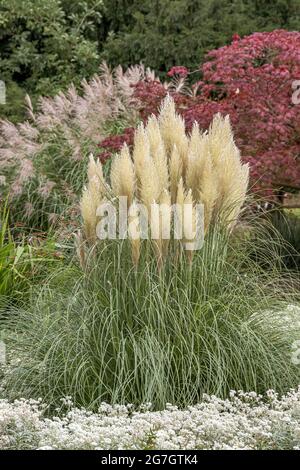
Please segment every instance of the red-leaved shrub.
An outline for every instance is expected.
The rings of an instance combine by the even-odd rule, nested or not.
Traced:
[[[231,119],[237,144],[241,149],[244,160],[250,162],[251,168],[252,184],[254,189],[263,189],[265,193],[272,195],[285,191],[300,189],[300,106],[294,98],[293,82],[300,79],[300,33],[277,30],[272,32],[256,33],[241,39],[235,34],[230,45],[208,52],[205,63],[200,67],[201,79],[187,91],[183,76],[193,77],[184,67],[174,67],[169,75],[176,76],[181,79],[181,87],[166,86],[158,81],[142,81],[136,85],[134,96],[139,104],[140,115],[143,120],[152,113],[156,113],[163,98],[168,91],[173,95],[179,111],[186,120],[187,131],[191,129],[193,122],[197,121],[203,129],[207,129],[215,113],[229,114]],[[122,137],[117,141],[122,145]]]

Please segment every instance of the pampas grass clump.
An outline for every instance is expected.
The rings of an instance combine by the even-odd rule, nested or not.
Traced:
[[[297,299],[292,277],[284,278],[277,269],[267,273],[248,256],[245,246],[233,246],[227,234],[209,233],[202,249],[194,253],[192,270],[184,261],[182,252],[175,266],[171,257],[166,257],[164,268],[159,274],[155,257],[146,258],[142,252],[137,268],[132,267],[130,240],[119,243],[112,241],[100,251],[96,259],[91,255],[89,268],[84,271],[74,267],[57,274],[42,288],[34,294],[30,307],[7,312],[7,322],[14,333],[10,344],[7,340],[7,350],[13,352],[20,360],[7,377],[7,386],[12,398],[20,397],[43,398],[55,408],[63,396],[72,396],[76,405],[96,410],[102,401],[118,404],[132,403],[136,405],[151,402],[155,409],[162,409],[169,403],[184,407],[200,402],[205,392],[226,398],[231,389],[262,392],[272,388],[281,393],[298,386],[300,377],[299,366],[292,362],[293,348],[300,336],[298,313],[288,306],[296,303]]]
[[[216,116],[207,134],[202,134],[195,124],[191,136],[186,135],[182,119],[175,113],[174,102],[167,98],[158,117],[151,117],[146,126],[140,125],[136,133],[132,152],[125,146],[112,162],[109,179],[105,177],[100,163],[90,158],[87,184],[81,200],[81,210],[84,223],[83,232],[77,236],[78,253],[82,269],[74,266],[56,275],[40,290],[34,293],[30,307],[8,313],[11,330],[15,332],[11,348],[22,361],[10,371],[6,381],[12,397],[43,398],[55,408],[63,396],[71,396],[76,405],[96,409],[104,401],[113,404],[139,404],[151,402],[155,409],[162,409],[169,403],[184,407],[200,402],[204,393],[227,397],[231,389],[262,392],[272,388],[280,393],[299,385],[300,369],[292,360],[292,349],[300,334],[297,315],[286,308],[299,300],[293,275],[286,276],[274,262],[274,252],[262,243],[264,260],[268,260],[272,269],[267,271],[253,258],[253,248],[245,235],[242,242],[237,242],[237,235],[232,232],[245,198],[248,180],[248,167],[241,163],[239,152],[234,143],[228,118]],[[97,207],[103,200],[116,203],[119,196],[127,196],[129,219],[139,223],[137,205],[140,201],[147,207],[164,203],[167,208],[176,201],[178,205],[203,203],[205,212],[205,241],[202,248],[193,252],[180,250],[174,242],[185,244],[188,240],[165,240],[160,235],[160,223],[150,228],[159,235],[150,242],[137,238],[130,232],[130,239],[96,241]],[[160,218],[171,216],[167,212]]]

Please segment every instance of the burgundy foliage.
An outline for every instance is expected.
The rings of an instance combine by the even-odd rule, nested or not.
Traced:
[[[263,189],[266,194],[274,194],[282,190],[300,190],[300,104],[293,103],[293,82],[300,79],[300,33],[277,30],[269,33],[255,33],[242,39],[238,35],[234,36],[231,44],[207,53],[206,62],[200,67],[201,79],[191,87],[192,93],[170,89],[158,81],[143,81],[138,83],[135,90],[135,97],[138,103],[141,117],[144,121],[151,113],[156,113],[162,100],[169,91],[174,97],[178,110],[185,118],[187,130],[191,129],[193,122],[197,121],[203,129],[207,129],[215,113],[219,112],[224,115],[229,114],[231,119],[237,144],[241,150],[244,160],[249,162],[251,167],[252,185],[254,189]],[[109,150],[118,150],[124,141],[131,144],[133,133],[127,129],[122,137],[112,138],[110,147],[108,138],[104,143]],[[168,75],[183,77],[188,76],[188,70],[181,66],[172,68]]]
[[[99,146],[103,151],[99,154],[99,158],[103,164],[111,157],[112,153],[120,150],[125,143],[130,146],[132,144],[134,135],[134,128],[125,128],[122,135],[113,135],[108,137],[101,141],[101,143]]]
[[[167,74],[170,77],[176,76],[177,75],[181,77],[185,77],[187,76],[189,72],[187,68],[183,66],[175,66],[171,68]]]

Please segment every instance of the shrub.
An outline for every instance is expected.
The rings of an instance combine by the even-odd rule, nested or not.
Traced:
[[[299,31],[298,0],[274,0],[272,4],[255,0],[156,0],[155,6],[151,0],[103,0],[82,0],[78,3],[67,0],[14,0],[1,0],[0,5],[1,16],[0,25],[0,79],[5,80],[7,87],[7,106],[0,106],[0,114],[14,122],[20,122],[24,116],[23,97],[26,93],[31,94],[34,104],[39,95],[48,95],[52,96],[68,87],[72,80],[77,86],[84,77],[89,78],[97,71],[99,62],[104,59],[113,66],[121,64],[126,67],[141,62],[163,74],[177,62],[193,68],[201,64],[207,51],[229,43],[233,34],[246,35],[253,31],[269,31],[279,27]]]
[[[7,105],[0,108],[2,116],[10,117],[15,122],[21,120],[20,115],[24,115],[21,96],[17,101],[13,95],[13,91],[19,88],[35,97],[42,94],[53,95],[63,88],[67,88],[72,81],[79,85],[83,78],[92,76],[98,70],[99,56],[97,48],[97,26],[101,20],[102,1],[96,0],[85,0],[75,4],[61,0],[13,0],[9,2],[1,0],[0,5],[1,14],[0,31],[1,48],[0,69],[0,78],[6,81],[7,87]]]
[[[100,45],[101,56],[110,63],[116,65],[120,63],[126,65],[142,62],[163,74],[173,66],[177,64],[183,64],[190,68],[198,67],[209,50],[230,43],[232,35],[236,33],[242,36],[249,34],[254,31],[268,31],[279,28],[284,28],[297,31],[300,25],[298,11],[299,5],[297,0],[263,2],[255,0],[158,0],[154,3],[150,0],[127,0],[126,2],[118,0],[106,0],[101,24],[99,26],[99,34],[102,41]]]
[[[267,33],[255,33],[242,39],[235,35],[231,44],[212,51],[207,54],[205,63],[201,67],[201,80],[194,84],[192,89],[187,89],[184,77],[180,77],[175,86],[171,82],[169,89],[177,105],[177,109],[185,119],[187,128],[190,131],[196,119],[202,129],[208,129],[214,115],[219,112],[223,115],[229,114],[237,142],[245,162],[249,162],[251,171],[251,187],[256,191],[263,191],[264,195],[282,197],[285,191],[298,191],[300,178],[300,138],[299,105],[293,103],[293,82],[300,78],[300,65],[298,53],[300,42],[300,33],[280,30]],[[167,87],[157,81],[148,82],[142,81],[136,88],[135,95],[138,101],[141,117],[145,120],[152,112],[157,113],[160,105],[167,92]]]
[[[245,160],[250,162],[253,181],[270,190],[291,189],[299,190],[300,172],[300,125],[298,105],[294,104],[292,100],[293,89],[291,84],[300,77],[300,63],[298,52],[300,45],[300,33],[280,30],[269,33],[257,33],[242,39],[236,38],[231,45],[210,52],[207,57],[207,62],[202,66],[203,77],[200,85],[203,102],[193,107],[184,116],[190,124],[196,119],[202,127],[206,127],[216,111],[216,104],[219,111],[230,115],[237,141]]]

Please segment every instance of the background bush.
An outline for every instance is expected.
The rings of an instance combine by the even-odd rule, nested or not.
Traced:
[[[105,11],[100,29],[104,41],[102,55],[106,60],[113,64],[128,64],[142,61],[155,70],[164,72],[176,64],[184,65],[188,67],[198,67],[206,53],[211,49],[229,43],[234,32],[240,35],[249,34],[254,31],[268,31],[278,28],[297,30],[300,26],[300,20],[296,13],[299,8],[299,0],[270,0],[174,0],[110,0],[105,2]]]
[[[0,0],[0,78],[6,82],[8,101],[6,106],[2,106],[1,113],[15,121],[20,120],[23,115],[22,102],[25,92],[31,95],[43,95],[54,94],[72,82],[79,83],[81,79],[92,74],[97,70],[99,62],[99,55],[97,49],[96,28],[101,18],[100,9],[103,1],[95,0],[88,0],[77,2],[72,2],[64,0],[9,0]]]
[[[293,30],[300,30],[299,0],[276,1],[242,0],[85,0],[73,2],[66,0],[0,0],[0,79],[6,81],[8,102],[6,106],[0,105],[0,114],[16,122],[24,116],[23,99],[25,92],[32,96],[42,94],[53,95],[73,81],[78,84],[83,77],[87,78],[97,71],[99,62],[104,59],[111,65],[127,65],[141,62],[162,73],[175,64],[182,64],[190,68],[198,67],[207,51],[230,42],[232,35],[236,33],[242,36],[255,31],[268,31],[278,28]]]
[[[184,66],[173,66],[167,75],[174,78],[167,84],[156,81],[141,81],[135,89],[135,97],[138,101],[141,118],[145,119],[153,113],[157,113],[163,99],[168,92],[173,95],[178,110],[185,119],[187,130],[191,130],[196,120],[202,129],[207,129],[216,113],[230,116],[237,144],[245,161],[250,163],[251,171],[251,189],[270,197],[276,197],[282,204],[285,192],[296,193],[300,188],[300,124],[299,105],[292,103],[293,83],[300,78],[300,33],[283,30],[275,30],[271,32],[255,33],[241,38],[236,34],[230,44],[211,51],[206,55],[205,60],[199,70],[198,78]],[[122,139],[114,137],[103,140],[101,146],[106,149],[117,150],[116,143],[121,147]],[[128,142],[128,132],[127,128],[122,140]]]

